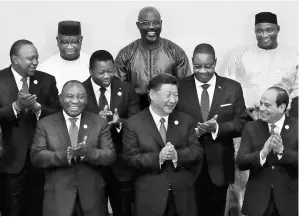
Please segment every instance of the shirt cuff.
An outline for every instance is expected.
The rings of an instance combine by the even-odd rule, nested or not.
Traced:
[[[116,127],[117,132],[119,133],[121,131],[122,127],[122,122],[120,122],[119,127]]]
[[[217,122],[216,125],[216,129],[215,133],[213,132],[211,133],[212,135],[213,140],[217,140],[216,139],[218,135],[218,131],[219,127]]]
[[[38,106],[38,109],[34,111],[36,115],[37,121],[38,121],[41,114],[41,105],[37,102],[36,102]]]
[[[17,117],[17,116],[20,112],[20,110],[17,105],[16,102],[13,102],[12,105],[13,111],[16,117]]]
[[[260,151],[260,163],[262,167],[266,161],[266,157],[263,159],[262,160],[261,153]]]
[[[177,164],[178,158],[176,150],[175,153],[175,159],[172,160],[174,167],[175,168],[177,168]]]

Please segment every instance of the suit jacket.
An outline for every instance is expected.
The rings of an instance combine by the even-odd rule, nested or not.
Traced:
[[[87,112],[82,113],[78,137],[78,142],[82,142],[84,137],[87,136],[86,144],[92,148],[93,154],[91,157],[85,157],[82,162],[69,164],[67,160],[67,155],[66,150],[71,144],[66,123],[62,111],[53,115],[47,117],[39,121],[37,127],[31,151],[31,161],[37,167],[44,168],[46,177],[44,191],[43,215],[58,215],[71,216],[74,207],[77,191],[79,196],[84,215],[107,215],[107,207],[104,188],[106,184],[101,175],[98,169],[99,166],[104,166],[111,165],[115,159],[115,153],[109,129],[106,120],[95,114]]]
[[[297,96],[293,98],[291,103],[291,107],[289,113],[289,115],[294,117],[298,119],[298,96]]]
[[[242,213],[246,215],[251,215],[260,216],[265,213],[269,203],[271,187],[273,185],[273,191],[276,208],[278,209],[280,215],[285,216],[290,215],[294,215],[298,216],[298,122],[296,118],[286,116],[284,124],[280,134],[282,138],[284,149],[283,157],[279,160],[272,152],[267,156],[265,164],[261,167],[260,160],[260,153],[265,143],[270,136],[269,128],[267,123],[260,120],[248,123],[243,132],[241,142],[236,161],[238,167],[242,170],[250,170],[250,173],[246,188],[244,202],[243,201]]]
[[[139,102],[139,98],[131,84],[123,81],[117,78],[113,78],[111,82],[111,91],[110,106],[110,110],[113,111],[117,108],[121,119],[124,122],[129,117],[141,111]],[[110,130],[112,138],[116,151],[117,155],[117,159],[111,167],[114,173],[118,180],[123,181],[127,181],[131,179],[131,174],[126,162],[123,160],[122,151],[122,137],[123,131],[118,132],[115,126],[111,126]],[[83,82],[88,94],[88,101],[85,110],[92,112],[99,115],[100,110],[97,101],[92,85],[90,76],[85,82]]]
[[[174,197],[174,201],[178,215],[197,215],[194,191],[193,187],[195,179],[194,175],[202,159],[203,151],[199,143],[194,129],[195,123],[192,117],[186,114],[175,111],[169,115],[166,137],[167,142],[171,142],[174,146],[177,152],[178,159],[176,168],[175,170],[171,161],[163,163],[168,167],[160,169],[159,158],[159,154],[164,145],[162,139],[148,108],[129,118],[124,128],[123,142],[124,148],[124,158],[128,159],[129,165],[133,167],[137,172],[135,184],[135,193],[136,215],[163,215],[166,205],[168,194],[168,185],[171,181]]]
[[[0,123],[2,127],[3,135],[3,143],[4,153],[0,163],[0,170],[10,174],[15,174],[21,171],[25,162],[28,148],[30,148],[36,127],[37,119],[34,112],[30,111],[28,113],[22,112],[16,117],[13,111],[12,103],[17,100],[18,94],[18,90],[16,82],[10,67],[0,71]],[[46,116],[54,113],[60,110],[61,108],[58,96],[58,91],[56,87],[56,82],[54,77],[41,71],[36,71],[34,76],[30,76],[29,93],[37,95],[37,102],[41,104],[41,112],[40,119]]]
[[[209,175],[213,183],[218,186],[226,185],[234,182],[234,151],[233,138],[240,136],[245,122],[246,122],[247,115],[242,90],[241,85],[237,82],[230,79],[219,76],[216,74],[216,84],[213,98],[208,118],[208,120],[212,118],[217,114],[218,116],[217,122],[219,127],[216,140],[213,139],[211,133],[207,133],[199,137],[199,143],[203,146],[205,153],[208,167]],[[197,94],[194,75],[193,75],[179,81],[179,101],[177,107],[179,110],[191,115],[199,122],[203,122],[200,105]]]

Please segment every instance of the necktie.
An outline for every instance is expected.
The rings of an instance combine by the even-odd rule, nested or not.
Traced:
[[[211,85],[207,84],[204,84],[200,86],[203,88],[203,89],[201,97],[201,109],[202,117],[204,122],[207,121],[207,120],[209,113],[210,106],[208,105],[210,104],[209,99],[209,95],[207,91],[207,88]]]
[[[164,124],[165,120],[166,119],[162,118],[160,120],[161,125],[160,126],[159,132],[160,130],[160,134],[165,145],[166,143],[166,129]]]
[[[75,147],[77,145],[78,141],[78,134],[79,130],[76,124],[76,121],[79,119],[77,118],[69,118],[69,120],[71,123],[71,125],[69,130],[69,134],[71,142],[72,147]]]
[[[271,135],[274,135],[275,133],[274,128],[275,130],[276,126],[275,124],[271,124],[270,126],[271,128],[271,132],[270,130]]]
[[[22,87],[22,92],[28,94],[29,92],[29,87],[27,81],[27,77],[24,77],[20,80],[23,82]]]
[[[108,102],[105,96],[105,94],[106,88],[102,87],[100,89],[101,94],[99,98],[99,105],[100,111],[104,110],[105,105],[108,105]],[[108,109],[109,111],[109,108]]]

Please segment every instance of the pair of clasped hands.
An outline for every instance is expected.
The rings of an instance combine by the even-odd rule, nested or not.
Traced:
[[[81,157],[81,158],[86,156],[90,156],[90,152],[91,152],[90,148],[86,145],[87,137],[86,135],[83,140],[83,142],[79,143],[74,147],[70,146],[67,149],[67,157],[69,161],[73,158],[77,157]]]
[[[35,111],[38,109],[37,98],[36,94],[32,95],[30,93],[26,93],[21,89],[18,94],[18,99],[17,97],[16,103],[17,107],[21,110],[25,109],[29,109]]]
[[[203,123],[198,122],[197,125],[197,127],[195,129],[197,136],[199,137],[206,133],[215,133],[216,131],[217,125],[217,121],[218,115],[215,115],[213,118]]]
[[[99,115],[104,118],[106,118],[108,116],[113,116],[112,121],[108,122],[108,124],[109,126],[116,125],[120,124],[121,120],[119,116],[118,110],[119,109],[115,108],[114,113],[108,109],[108,105],[105,105],[104,109],[103,110],[99,112]]]
[[[165,162],[164,161],[170,160],[174,161],[177,160],[177,153],[173,145],[169,142],[167,142],[165,146],[164,146],[160,152],[159,156],[159,160],[161,164]]]
[[[274,130],[275,133],[271,135],[265,143],[262,150],[261,151],[261,155],[262,159],[263,159],[268,156],[268,154],[272,151],[274,152],[272,153],[282,154],[284,148],[281,136]]]

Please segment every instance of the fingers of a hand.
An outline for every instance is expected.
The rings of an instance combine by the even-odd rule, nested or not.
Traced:
[[[201,124],[197,126],[197,127],[200,132],[206,132],[206,127],[205,127]]]
[[[103,112],[104,110],[105,112],[108,111],[108,105],[105,105],[104,108]]]

